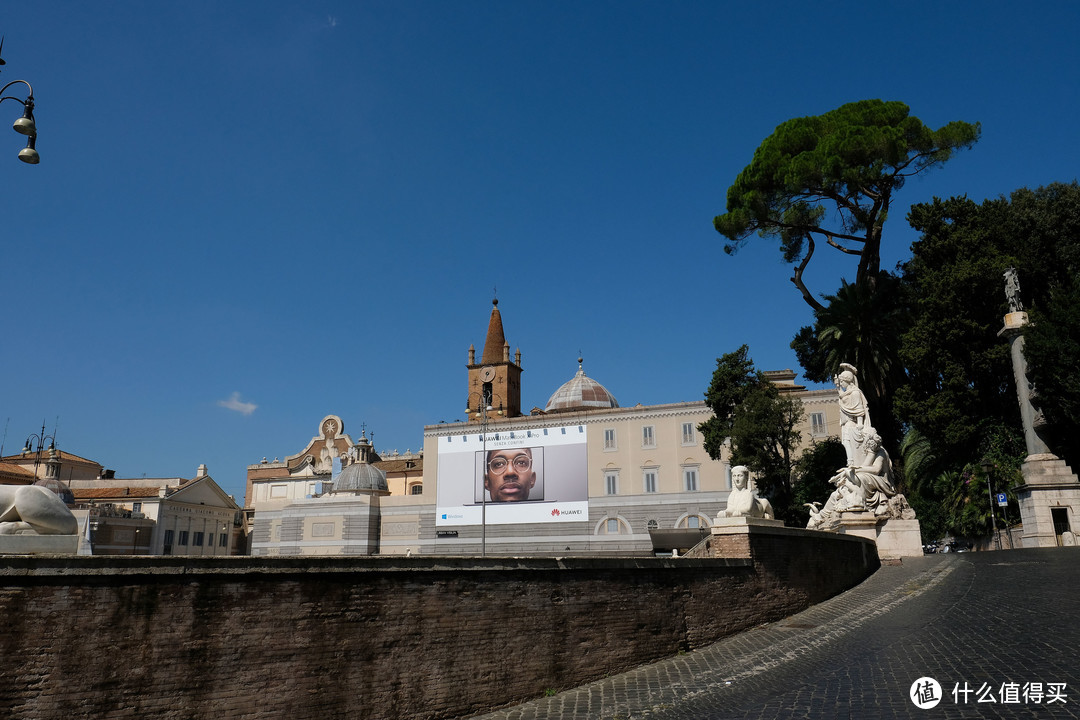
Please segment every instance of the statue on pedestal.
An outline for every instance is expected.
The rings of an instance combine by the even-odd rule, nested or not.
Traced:
[[[1011,267],[1005,271],[1004,276],[1006,281],[1005,292],[1011,313],[1023,312],[1023,305],[1020,299],[1020,289],[1017,272],[1015,268]]]
[[[761,518],[770,520],[774,519],[773,508],[767,499],[758,496],[754,487],[750,484],[749,471],[746,466],[739,465],[732,468],[732,476],[733,488],[729,494],[726,508],[720,511],[716,517],[720,518],[733,517],[742,517]]]
[[[855,367],[844,363],[834,381],[837,387],[841,412],[841,440],[847,456],[847,465],[836,472],[830,480],[836,488],[823,506],[818,502],[805,504],[811,512],[807,527],[811,529],[831,529],[838,524],[843,512],[871,512],[876,517],[906,519],[914,519],[915,515],[903,495],[897,493],[893,477],[891,461],[881,443],[881,439],[871,424],[865,396],[858,387]]]

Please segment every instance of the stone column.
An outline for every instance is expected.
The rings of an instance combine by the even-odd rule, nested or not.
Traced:
[[[1022,466],[1024,484],[1016,489],[1023,526],[1023,547],[1050,547],[1068,543],[1077,531],[1076,524],[1080,517],[1080,482],[1065,462],[1052,453],[1038,433],[1037,413],[1031,402],[1031,391],[1027,376],[1027,366],[1023,351],[1023,327],[1028,324],[1028,314],[1022,311],[1013,311],[1004,316],[1004,326],[998,335],[1009,338],[1015,382],[1028,455]],[[1053,510],[1064,513],[1070,528],[1060,537],[1055,529]]]
[[[1024,344],[1023,327],[1028,324],[1028,316],[1026,312],[1009,312],[1004,318],[1004,326],[997,335],[1009,338],[1014,377],[1024,432],[1027,452],[1029,456],[1050,453],[1049,448],[1038,434],[1035,427],[1036,411],[1031,402],[1031,391],[1027,376],[1027,366],[1023,351]]]

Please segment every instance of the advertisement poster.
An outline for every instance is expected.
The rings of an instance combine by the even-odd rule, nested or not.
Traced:
[[[481,432],[439,438],[436,525],[479,525],[485,517],[488,524],[583,522],[588,521],[587,456],[586,427],[574,425],[529,430],[488,432],[486,439]]]

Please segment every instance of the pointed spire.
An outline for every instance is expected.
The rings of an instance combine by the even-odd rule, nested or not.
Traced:
[[[496,297],[493,301],[493,306],[481,361],[482,364],[490,364],[502,361],[503,355],[503,347],[506,343],[501,316],[498,307],[498,301]]]

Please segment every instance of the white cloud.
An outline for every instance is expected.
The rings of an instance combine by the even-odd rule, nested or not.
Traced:
[[[332,28],[337,26],[338,22],[337,18],[332,16],[328,16],[328,26]]]
[[[218,405],[227,409],[238,412],[246,416],[251,415],[258,406],[253,403],[241,401],[239,392],[233,392],[229,399],[219,401]]]

